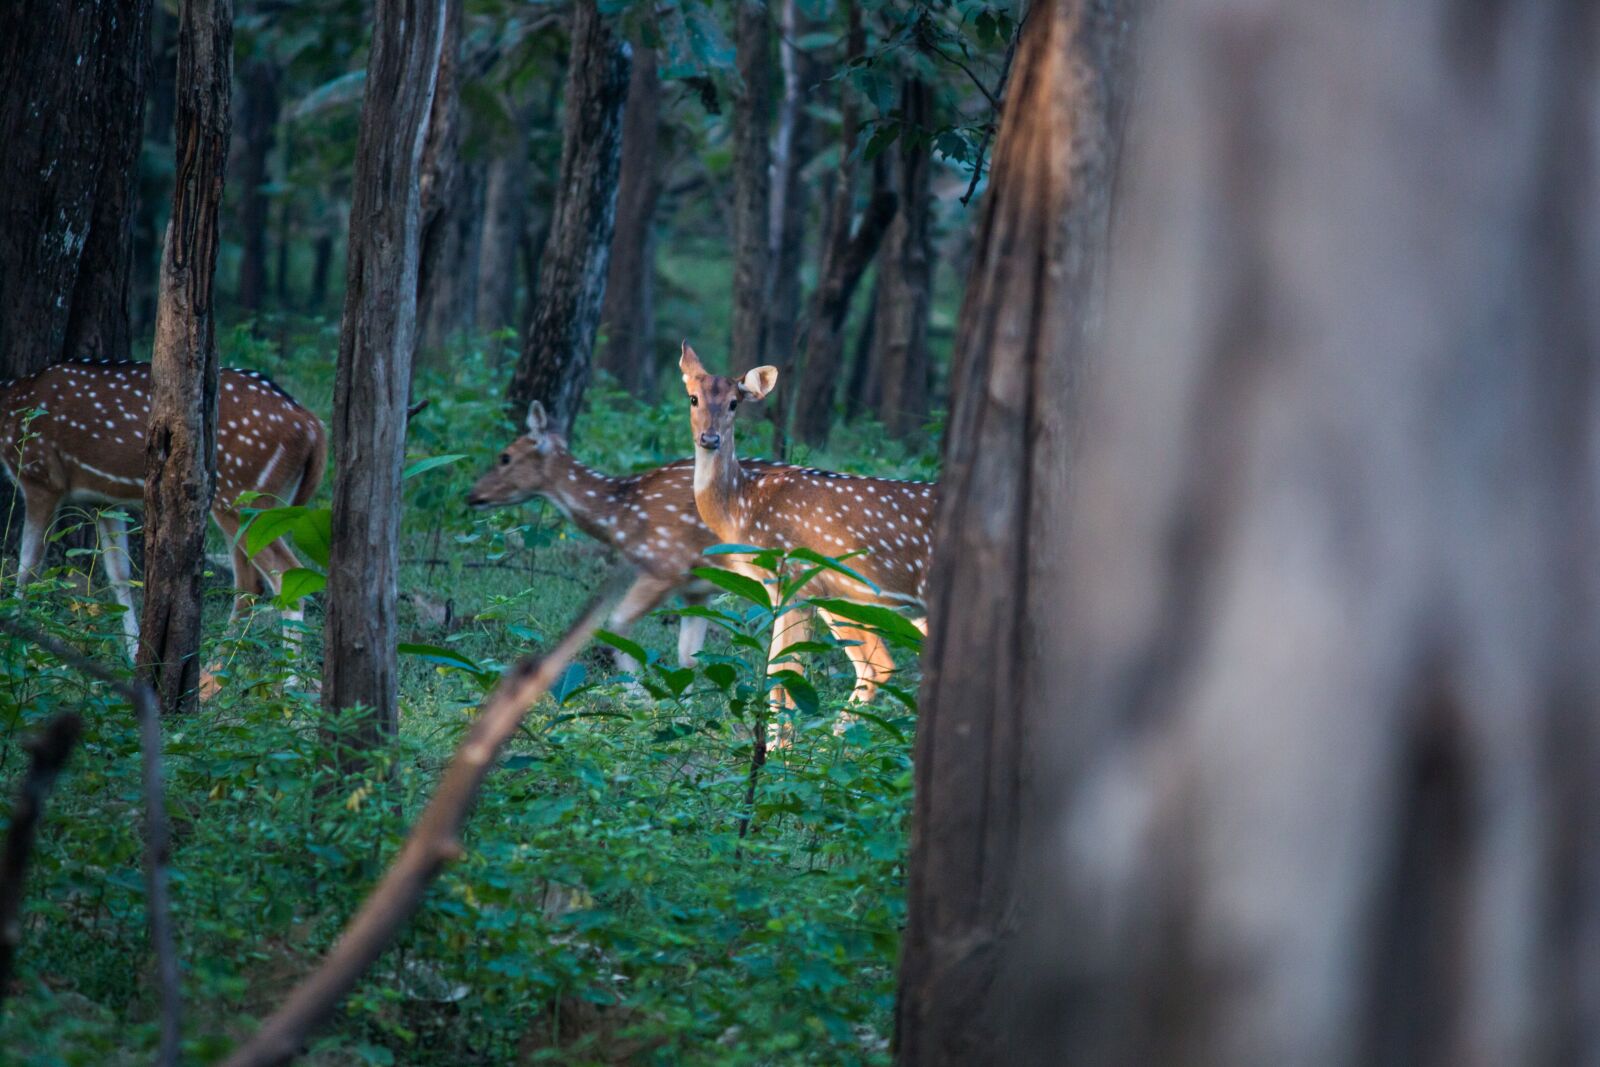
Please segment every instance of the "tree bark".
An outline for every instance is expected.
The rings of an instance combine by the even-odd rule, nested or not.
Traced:
[[[280,108],[278,87],[279,73],[274,63],[266,57],[258,56],[247,62],[242,78],[243,103],[240,109],[240,149],[236,179],[240,187],[239,220],[241,251],[237,284],[239,306],[250,311],[260,311],[268,287],[268,217],[270,202],[264,189],[269,179],[269,158],[275,144]]]
[[[486,170],[480,163],[462,162],[453,195],[440,220],[433,256],[433,281],[420,290],[418,311],[420,326],[419,358],[426,366],[439,366],[453,344],[472,332],[477,295],[484,209]]]
[[[824,444],[831,428],[843,346],[842,332],[856,286],[871,261],[896,210],[896,197],[882,183],[882,167],[875,168],[873,193],[859,226],[852,234],[858,165],[855,147],[861,124],[861,103],[853,92],[841,84],[841,113],[840,158],[829,212],[818,284],[810,301],[804,359],[795,393],[792,427],[795,437],[813,446]],[[848,56],[853,59],[864,53],[865,37],[859,4],[850,3]]]
[[[894,178],[900,209],[889,229],[879,260],[874,335],[878,381],[876,405],[881,421],[891,435],[901,439],[920,429],[928,416],[928,372],[927,332],[932,278],[931,225],[931,156],[925,136],[933,127],[931,91],[927,83],[911,77],[903,85],[901,104],[903,127],[894,163]]]
[[[1030,9],[984,203],[975,258],[959,322],[929,600],[929,625],[914,763],[916,776],[908,886],[908,919],[901,959],[895,1045],[903,1064],[1014,1063],[1029,1047],[1015,1023],[1014,992],[999,980],[1005,963],[1018,951],[1016,922],[1022,894],[1021,851],[1034,776],[1028,761],[1044,728],[1067,707],[1042,688],[1060,651],[1053,626],[1062,609],[1056,571],[1065,516],[1074,386],[1092,341],[1116,146],[1115,123],[1127,6],[1114,0],[1041,0]]]
[[[801,171],[813,152],[814,127],[804,99],[816,82],[815,64],[794,44],[811,25],[800,16],[798,0],[784,0],[780,16],[779,51],[784,91],[779,106],[773,152],[770,234],[771,264],[763,359],[779,369],[778,393],[766,403],[767,417],[773,426],[774,458],[783,459],[787,448],[787,413],[790,406],[786,402],[796,365],[801,288],[800,271],[805,252],[805,229],[810,210],[809,188],[801,179]]]
[[[164,236],[163,211],[171,200],[171,177],[139,166],[135,165],[138,208],[132,240],[132,262],[130,270],[131,336],[142,336],[153,330],[159,296],[160,266]],[[160,155],[171,151],[175,108],[176,18],[158,4],[151,4],[150,59],[147,65],[147,87],[142,136],[144,145]]]
[[[438,356],[451,334],[460,328],[454,320],[457,305],[456,288],[462,252],[460,237],[461,222],[467,215],[459,201],[464,191],[461,154],[462,132],[461,86],[463,51],[462,29],[463,0],[446,0],[445,34],[436,87],[428,120],[420,181],[420,209],[421,231],[418,273],[417,307],[420,325],[414,334],[421,359]]]
[[[342,332],[335,386],[332,435],[340,470],[334,485],[324,648],[323,708],[329,714],[360,706],[367,711],[345,742],[355,749],[372,747],[397,731],[395,609],[405,425],[415,343],[415,318],[421,221],[420,186],[428,118],[433,105],[445,35],[446,0],[378,0],[357,147]]]
[[[524,105],[515,109],[515,127],[506,143],[488,163],[478,270],[479,281],[475,321],[480,332],[489,333],[519,326],[517,307],[518,247],[526,228],[530,148],[529,133],[534,123],[534,108]]]
[[[660,89],[654,50],[641,47],[635,51],[626,107],[624,112],[616,224],[602,319],[608,336],[599,365],[612,374],[626,391],[645,398],[653,393],[659,360],[654,350],[654,304],[656,236],[655,213],[661,190]]]
[[[508,407],[519,424],[532,399],[540,399],[557,430],[568,433],[590,376],[590,361],[603,298],[614,225],[623,110],[629,79],[629,53],[596,9],[594,0],[578,0],[573,9],[560,176],[539,268],[539,282],[521,356],[508,389]]]
[[[68,357],[126,358],[130,350],[129,292],[136,178],[148,60],[149,0],[17,0],[0,6],[0,170],[0,354],[0,379],[27,375]]]
[[[232,0],[185,0],[180,13],[177,48],[175,149],[176,159],[172,212],[165,237],[151,372],[151,399],[145,462],[144,596],[137,661],[167,715],[193,711],[197,703],[206,520],[214,491],[218,361],[215,343],[214,288],[221,208],[231,128]]]
[[[1560,1064],[1600,1059],[1592,990],[1600,970],[1600,722],[1600,510],[1600,304],[1599,8],[1581,3],[1481,8],[1405,0],[1373,5],[1203,2],[1154,10],[1138,51],[1151,83],[1140,87],[1118,205],[1106,358],[1088,389],[1065,584],[1047,583],[1060,668],[1049,689],[1052,798],[1058,805],[1029,942],[1034,1046],[1072,1064]]]
[[[763,365],[766,305],[770,289],[770,260],[769,235],[771,88],[770,61],[771,27],[765,0],[736,0],[736,65],[740,83],[735,91],[732,126],[733,207],[732,230],[733,252],[733,282],[730,349],[730,369]]]

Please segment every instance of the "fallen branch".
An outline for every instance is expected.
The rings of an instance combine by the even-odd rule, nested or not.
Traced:
[[[479,709],[479,714],[448,765],[438,787],[392,864],[320,964],[291,991],[280,1007],[225,1062],[224,1067],[256,1067],[285,1063],[301,1051],[311,1031],[327,1018],[418,909],[428,886],[445,866],[463,853],[457,836],[500,749],[514,735],[530,707],[557,681],[572,658],[582,649],[622,589],[621,574],[614,572],[599,595],[546,656],[525,658],[511,668]]]
[[[152,945],[157,959],[157,980],[160,1009],[160,1039],[156,1063],[162,1067],[177,1063],[180,1043],[181,1001],[177,960],[173,939],[168,884],[170,833],[164,799],[161,726],[154,693],[145,683],[126,680],[62,642],[14,620],[0,618],[0,631],[44,649],[65,664],[115,689],[134,707],[140,732],[141,768],[145,815],[145,857],[146,905]]]
[[[11,823],[0,858],[0,1005],[4,1002],[8,991],[15,956],[22,932],[20,913],[26,873],[46,798],[81,733],[82,721],[75,713],[66,712],[55,716],[48,721],[39,735],[25,743],[31,759],[11,815]]]

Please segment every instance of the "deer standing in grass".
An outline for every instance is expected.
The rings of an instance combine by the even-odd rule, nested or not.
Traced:
[[[149,364],[133,362],[67,362],[0,386],[0,461],[23,495],[25,507],[18,574],[22,589],[36,576],[43,557],[46,531],[62,503],[108,506],[141,504],[145,481],[145,448],[151,384]],[[235,616],[267,586],[276,594],[282,573],[299,565],[294,553],[279,541],[250,559],[238,536],[243,519],[238,509],[239,496],[251,491],[272,504],[302,505],[312,498],[323,477],[328,439],[320,420],[268,379],[255,372],[226,369],[219,378],[216,493],[209,510],[231,545],[236,590]],[[125,524],[120,517],[102,510],[96,519],[107,577],[124,610],[122,623],[131,658],[138,645],[138,618],[131,591],[131,571]]]
[[[690,605],[704,605],[719,590],[689,572],[697,566],[726,566],[729,556],[707,557],[702,554],[719,540],[697,515],[693,489],[694,462],[685,460],[627,477],[607,477],[588,468],[571,455],[565,437],[551,430],[544,407],[536,400],[528,408],[527,433],[511,443],[472,488],[466,501],[472,508],[508,507],[542,495],[589,536],[615,548],[638,569],[638,578],[610,616],[613,630],[626,629],[677,590]],[[885,657],[881,637],[825,613],[827,624],[843,640],[856,672],[858,693],[865,687],[868,697],[880,673],[877,663]],[[682,666],[691,666],[706,637],[707,619],[692,616],[681,619],[677,656]],[[772,467],[759,461],[749,464],[752,474]]]
[[[931,552],[931,531],[937,491],[936,484],[865,477],[780,465],[753,468],[737,460],[734,447],[736,410],[741,401],[763,399],[776,384],[778,370],[770,366],[757,367],[738,379],[708,373],[691,347],[685,341],[679,364],[688,396],[694,449],[693,496],[699,515],[720,542],[786,549],[804,547],[832,557],[861,552],[848,561],[851,568],[875,585],[876,589],[834,571],[822,571],[807,585],[807,593],[887,606],[907,606],[922,610]],[[806,620],[800,613],[786,613],[775,626],[773,648],[780,649],[797,640]],[[879,651],[878,678],[893,668],[885,652]],[[761,580],[771,578],[746,565],[747,574]],[[917,623],[926,632],[925,618]]]

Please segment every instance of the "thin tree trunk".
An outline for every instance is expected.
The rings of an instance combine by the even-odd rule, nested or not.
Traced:
[[[1059,666],[1047,683],[1052,821],[1019,987],[1030,991],[1035,1057],[1070,1064],[1574,1064],[1600,1061],[1593,994],[1600,967],[1600,509],[1600,95],[1600,7],[1580,3],[1474,8],[1431,0],[1314,4],[1207,0],[1153,9],[1140,49],[1141,84],[1119,191],[1105,358],[1088,386],[1065,582],[1044,582]]]
[[[984,201],[977,252],[960,318],[929,599],[929,625],[915,754],[915,799],[896,1030],[898,1061],[904,1064],[1014,1063],[1028,1044],[1015,1024],[1013,991],[998,979],[1018,948],[1015,925],[1024,882],[1019,871],[1035,740],[1053,719],[1078,711],[1041,687],[1060,652],[1053,625],[1063,607],[1056,577],[1068,486],[1074,384],[1092,340],[1116,146],[1114,116],[1128,5],[1112,0],[1040,0],[1030,8]]]
[[[462,29],[463,0],[446,0],[445,35],[434,96],[428,121],[420,182],[420,211],[421,231],[418,272],[417,311],[420,324],[414,334],[421,359],[437,358],[455,326],[451,319],[455,301],[453,291],[460,259],[459,226],[463,182],[461,152],[462,133],[461,86],[463,51]]]
[[[515,128],[487,167],[485,198],[478,270],[479,282],[476,311],[477,329],[485,334],[518,326],[517,308],[518,248],[526,227],[530,151],[529,134],[534,125],[535,109],[530,103],[514,109]]]
[[[286,309],[292,306],[289,284],[290,265],[295,215],[295,197],[286,194],[281,200],[276,237],[276,251],[274,277],[276,299],[280,308]],[[285,120],[281,133],[283,142],[282,157],[282,169],[286,176],[292,173],[295,143],[291,124]]]
[[[130,350],[129,292],[136,177],[148,61],[150,0],[12,0],[0,10],[0,190],[0,379],[26,375],[68,357],[126,358]]]
[[[861,125],[861,103],[854,93],[841,83],[841,112],[840,161],[837,169],[817,287],[810,302],[804,358],[795,394],[792,430],[796,438],[815,446],[826,442],[834,414],[834,400],[842,367],[842,331],[857,284],[870,263],[895,212],[896,198],[886,187],[882,165],[874,167],[874,190],[859,226],[852,234],[858,165],[854,149]],[[852,59],[864,53],[865,37],[859,5],[850,3],[848,56]]]
[[[804,258],[806,222],[810,212],[809,188],[801,179],[801,171],[813,152],[814,125],[806,108],[806,96],[816,80],[813,62],[794,44],[811,24],[800,16],[798,0],[784,0],[780,17],[779,50],[783,81],[773,153],[772,206],[770,221],[770,294],[767,304],[764,360],[779,369],[777,394],[768,400],[765,411],[773,427],[774,457],[783,459],[787,446],[787,402],[796,362],[801,289],[800,270]]]
[[[346,743],[357,749],[375,746],[398,729],[395,606],[401,519],[401,472],[413,355],[421,221],[420,188],[424,146],[446,34],[446,0],[378,0],[357,147],[342,332],[335,386],[332,433],[339,469],[334,485],[324,648],[323,708],[329,715],[359,706],[367,711]]]
[[[887,432],[901,439],[919,429],[928,417],[927,377],[928,369],[927,333],[932,281],[931,226],[931,159],[928,142],[920,135],[932,130],[931,89],[921,79],[908,79],[903,86],[901,111],[904,127],[895,161],[895,182],[899,198],[899,211],[886,236],[879,264],[874,334],[880,385],[876,405]]]
[[[616,224],[603,315],[608,339],[600,357],[600,366],[612,374],[627,391],[639,396],[648,395],[646,385],[654,385],[657,356],[654,350],[655,215],[661,189],[660,90],[654,50],[639,47],[635,52],[627,103],[624,114]]]
[[[313,245],[313,271],[306,306],[313,312],[320,312],[326,305],[328,297],[328,289],[334,252],[335,235],[325,229],[317,233]]]
[[[736,0],[736,62],[739,84],[735,92],[732,125],[733,200],[732,211],[733,281],[730,353],[730,367],[750,367],[764,363],[765,312],[770,288],[769,234],[771,87],[770,63],[771,27],[765,0]]]
[[[151,405],[146,449],[144,546],[145,580],[137,663],[156,692],[163,714],[189,712],[196,707],[199,680],[205,528],[214,489],[218,361],[215,343],[214,288],[221,208],[231,126],[232,0],[185,0],[180,13],[177,53],[175,149],[176,164],[172,211],[165,240],[151,372]]]
[[[241,79],[243,101],[240,111],[240,142],[236,179],[239,186],[239,236],[241,247],[237,285],[237,299],[240,307],[252,311],[260,311],[268,284],[268,220],[270,201],[264,189],[269,179],[269,160],[275,145],[280,108],[278,85],[279,73],[272,60],[258,56],[247,63]]]
[[[419,357],[427,366],[437,366],[452,344],[472,331],[478,286],[478,267],[480,262],[486,170],[480,163],[464,162],[460,166],[453,196],[440,221],[437,244],[433,250],[436,275],[434,281],[420,292],[418,312],[422,337],[419,343]]]
[[[875,279],[866,302],[866,312],[861,315],[851,356],[849,383],[846,390],[844,411],[846,421],[852,421],[867,411],[877,411],[881,400],[882,379],[878,347],[875,340],[878,326],[876,310],[881,302],[881,262],[879,276]]]
[[[540,399],[559,431],[569,431],[590,375],[590,361],[603,298],[614,225],[623,110],[629,81],[629,54],[591,0],[578,0],[574,7],[571,32],[572,45],[566,90],[562,158],[549,231],[539,263],[539,282],[521,357],[509,385],[508,404],[519,424],[532,399]]]
[[[132,263],[130,271],[131,336],[142,336],[153,329],[159,295],[161,255],[164,238],[163,211],[171,202],[171,183],[168,175],[135,166],[139,205],[132,240]],[[147,99],[143,127],[144,144],[159,155],[171,151],[175,106],[176,40],[176,19],[159,4],[151,4],[150,61],[147,67]]]

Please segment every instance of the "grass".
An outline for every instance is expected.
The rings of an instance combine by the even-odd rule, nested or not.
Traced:
[[[435,884],[420,915],[319,1036],[308,1061],[315,1064],[684,1063],[886,1063],[902,905],[913,712],[887,696],[839,737],[831,726],[849,691],[849,667],[839,652],[811,657],[820,706],[800,721],[796,743],[764,768],[750,836],[740,839],[753,724],[765,706],[759,657],[749,649],[750,606],[726,597],[700,669],[675,671],[672,607],[631,635],[655,654],[646,698],[620,683],[603,648],[591,647],[556,699],[537,708],[489,781],[464,836],[467,855]],[[330,735],[312,697],[281,684],[290,665],[270,612],[225,635],[228,567],[218,562],[208,603],[209,655],[225,663],[226,688],[191,719],[167,723],[175,908],[188,1011],[186,1056],[207,1063],[244,1035],[329,943],[395,850],[430,791],[493,671],[560,633],[610,564],[608,554],[542,505],[473,514],[461,505],[468,484],[512,434],[499,408],[500,386],[480,345],[417,386],[433,402],[410,427],[413,454],[465,453],[468,458],[409,481],[400,584],[400,640],[445,650],[481,673],[422,656],[402,657],[402,733],[365,776],[333,773]],[[5,1061],[33,1065],[146,1063],[156,1038],[141,893],[136,741],[130,711],[36,650],[0,641],[0,774],[7,804],[24,759],[19,742],[58,708],[86,711],[86,738],[53,796],[29,890],[17,985],[0,1024]],[[605,470],[636,469],[683,454],[683,412],[676,398],[649,407],[601,387],[579,425],[576,453]],[[292,325],[264,344],[241,332],[228,337],[225,363],[262,368],[323,413],[332,391],[327,327]],[[2,603],[106,659],[120,657],[114,606],[62,574],[52,592]],[[927,475],[933,459],[888,447],[869,427],[836,434],[834,452],[806,460],[889,475]],[[320,608],[311,604],[303,639],[316,655]]]

